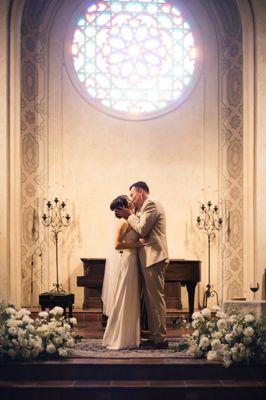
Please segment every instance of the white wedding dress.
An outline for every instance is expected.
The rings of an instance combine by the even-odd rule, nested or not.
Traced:
[[[140,341],[140,281],[138,263],[137,249],[126,249],[121,253],[117,272],[117,276],[114,287],[114,297],[106,328],[103,339],[103,346],[113,350],[138,348]],[[131,230],[125,234],[124,241],[137,241],[139,236],[134,230]]]

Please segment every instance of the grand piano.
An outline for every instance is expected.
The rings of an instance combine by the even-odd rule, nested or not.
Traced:
[[[198,282],[200,282],[200,272],[201,262],[197,260],[170,259],[165,278],[165,297],[167,310],[182,310],[181,295],[181,290],[180,286],[186,286],[188,294],[189,313],[190,317],[194,311],[194,305],[195,289]],[[102,309],[101,294],[103,282],[105,265],[105,259],[101,258],[81,258],[84,269],[84,276],[77,276],[77,286],[84,287],[84,296],[83,309]]]

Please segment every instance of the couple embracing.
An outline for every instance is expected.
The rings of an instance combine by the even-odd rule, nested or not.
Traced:
[[[149,196],[149,189],[146,183],[139,181],[130,186],[130,198],[124,195],[119,196],[111,203],[110,208],[120,220],[115,235],[115,249],[120,251],[116,275],[114,282],[112,306],[108,316],[108,320],[103,340],[103,346],[109,349],[131,349],[135,348],[164,349],[168,347],[168,343],[166,339],[166,309],[164,297],[164,280],[168,259],[165,212],[160,202]],[[150,338],[140,343],[140,309],[141,285],[144,295],[144,300],[146,305]]]

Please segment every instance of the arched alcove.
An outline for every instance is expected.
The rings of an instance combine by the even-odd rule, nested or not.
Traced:
[[[21,28],[21,125],[21,170],[22,228],[21,233],[22,303],[26,305],[33,301],[36,305],[38,293],[51,285],[53,272],[53,254],[50,255],[51,270],[49,270],[48,255],[48,239],[43,229],[38,225],[42,206],[41,199],[47,194],[49,181],[51,186],[51,191],[55,190],[56,182],[64,183],[65,189],[75,181],[81,189],[81,200],[86,194],[79,179],[81,174],[76,177],[64,158],[68,158],[74,140],[69,133],[65,135],[68,124],[62,113],[62,104],[66,107],[64,112],[71,110],[68,98],[62,90],[62,82],[67,86],[68,94],[72,90],[64,69],[63,47],[64,33],[60,29],[67,23],[72,7],[79,6],[59,1],[29,1],[25,5]],[[234,296],[241,296],[243,288],[243,146],[242,134],[243,118],[242,77],[242,34],[240,17],[236,2],[230,2],[230,13],[227,12],[229,5],[225,0],[218,3],[213,1],[199,3],[195,1],[185,2],[193,13],[193,7],[199,7],[203,16],[209,20],[209,25],[215,34],[217,53],[214,58],[209,58],[209,69],[216,56],[218,105],[210,103],[206,70],[196,90],[204,99],[199,120],[202,139],[198,146],[200,153],[198,160],[200,164],[200,172],[196,179],[200,182],[198,187],[218,184],[220,197],[224,200],[225,225],[220,246],[214,245],[216,254],[214,258],[219,265],[213,276],[224,299]],[[196,231],[194,223],[198,193],[194,189],[191,196],[191,207],[186,209],[186,224],[183,220],[180,232],[173,224],[171,233],[170,250],[175,257],[175,240],[182,234],[184,255],[193,254],[203,260],[202,281],[206,281],[205,239]],[[166,174],[156,180],[156,176],[150,176],[155,192],[162,195],[165,205],[173,208],[169,216],[169,220],[176,219],[176,225],[180,224],[180,215],[183,211],[182,206],[188,200],[181,194],[177,209],[164,193],[172,191],[163,183],[170,176]],[[88,218],[91,233],[86,237],[86,228],[81,235],[87,243],[89,255],[100,256],[102,251],[93,240],[101,240],[101,235],[105,228],[106,219],[99,224],[99,234],[96,233],[97,221],[92,219],[91,211],[88,206]],[[75,276],[82,270],[77,255],[86,256],[78,251],[73,258],[68,258],[63,267],[65,284],[75,293]],[[120,184],[106,190],[106,184],[114,174],[119,173],[119,167],[112,168],[104,179],[100,176],[97,181],[97,185],[103,185],[105,190],[100,191],[101,198],[106,194],[106,203],[102,201],[101,206],[106,206],[110,198],[117,190],[128,187],[129,175],[121,179]],[[99,138],[106,140],[105,126],[111,122],[96,112],[90,120],[88,131],[99,130]],[[76,209],[76,220],[82,216],[82,221],[76,224],[74,233],[77,246],[86,247],[80,244],[80,224],[85,225],[86,205],[79,209],[80,201],[71,193],[73,203],[78,202]],[[141,135],[148,130],[158,137],[165,128],[164,122],[157,120],[155,124],[134,127],[135,135]],[[120,137],[127,140],[131,149],[135,143],[123,134],[130,124],[111,120],[112,132],[119,131]],[[173,154],[165,160],[165,165],[170,158],[176,169],[174,152],[179,159],[180,168],[185,170],[187,164],[174,146],[176,144],[174,132],[170,141]],[[133,158],[128,161],[133,172],[132,179],[140,175]],[[174,175],[171,179],[171,187],[179,186],[182,193],[186,190]],[[88,204],[94,204],[97,196],[88,190]],[[179,123],[188,116],[186,106],[175,123]],[[33,299],[30,298],[31,272],[33,272],[34,292]],[[152,167],[156,159],[149,152],[147,157]],[[97,151],[97,141],[93,140],[85,144],[92,144]],[[195,237],[200,241],[199,248],[194,248]],[[218,115],[216,119],[210,122],[210,117],[213,113]],[[143,142],[143,146],[151,146],[147,138]],[[80,164],[82,170],[87,167],[85,162]],[[212,145],[217,150],[216,155],[212,151]],[[95,157],[96,163],[94,173],[99,165]],[[216,172],[210,171],[215,164]],[[99,129],[99,119],[103,127]],[[34,257],[34,264],[32,269],[32,257]],[[114,146],[120,145],[118,140]],[[68,175],[69,183],[65,182]],[[63,153],[57,150],[63,148]]]

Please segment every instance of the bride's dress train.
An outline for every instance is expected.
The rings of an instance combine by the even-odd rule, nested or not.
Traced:
[[[114,295],[113,308],[109,316],[103,340],[103,346],[113,350],[135,348],[139,346],[140,340],[140,283],[138,265],[137,249],[126,249],[121,253],[115,286],[114,287]],[[131,230],[125,234],[125,241],[134,241],[138,239],[138,236],[135,231]]]

